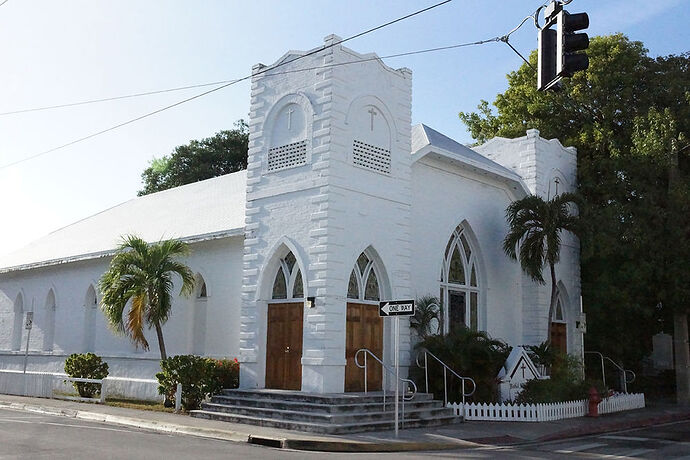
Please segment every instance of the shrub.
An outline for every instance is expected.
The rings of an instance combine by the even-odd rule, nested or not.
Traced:
[[[511,347],[502,341],[493,339],[485,333],[464,328],[446,335],[432,336],[417,345],[417,349],[426,348],[461,376],[473,378],[478,386],[471,400],[485,402],[493,402],[498,399],[497,374],[510,353]],[[429,391],[434,393],[435,398],[443,399],[444,393],[443,367],[430,356],[428,363]],[[461,400],[461,382],[450,373],[447,373],[448,389],[448,397],[451,402]],[[420,390],[424,391],[424,370],[413,364],[411,374]],[[469,386],[466,391],[470,390]]]
[[[182,383],[182,397],[181,404],[185,411],[198,409],[202,401],[209,395],[218,394],[224,388],[237,388],[239,384],[239,362],[235,359],[223,359],[219,360],[191,355],[180,355],[170,357],[160,363],[162,371],[156,374],[159,384],[158,393],[166,396],[166,400],[174,401],[177,383]]]
[[[174,402],[177,383],[182,384],[182,396],[181,405],[187,411],[197,409],[206,395],[207,381],[211,372],[211,367],[207,359],[192,355],[178,355],[161,360],[160,364],[162,371],[156,374],[159,384],[159,394],[165,395],[166,399]]]
[[[71,377],[76,378],[103,379],[107,377],[109,373],[109,369],[108,364],[102,361],[102,358],[92,353],[79,354],[75,353],[66,358],[64,369],[66,374]],[[100,392],[100,385],[96,383],[73,382],[73,386],[78,392],[81,397],[91,398],[96,394]]]
[[[219,394],[224,388],[238,388],[239,384],[239,363],[237,359],[213,359],[209,358],[208,359],[212,365],[212,373],[211,377],[207,383],[208,387],[208,394],[212,395]]]
[[[549,357],[549,361],[543,364],[551,366],[551,375],[549,379],[540,380],[534,379],[523,384],[523,390],[514,401],[519,404],[551,403],[587,399],[589,390],[594,385],[602,396],[607,393],[601,382],[582,380],[582,365],[580,360],[575,356],[562,353],[554,353]]]

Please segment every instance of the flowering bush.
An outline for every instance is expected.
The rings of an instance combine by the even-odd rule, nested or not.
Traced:
[[[159,384],[159,394],[165,395],[167,400],[174,402],[177,383],[182,384],[182,398],[181,405],[186,411],[198,409],[201,403],[207,396],[220,393],[225,388],[237,388],[239,383],[239,362],[235,359],[217,359],[207,358],[191,355],[178,355],[161,361],[162,372],[156,374]]]

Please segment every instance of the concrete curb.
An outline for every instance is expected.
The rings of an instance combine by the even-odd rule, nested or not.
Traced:
[[[88,411],[66,409],[22,403],[10,403],[0,400],[0,408],[18,410],[49,415],[64,416],[89,421],[120,425],[160,432],[190,435],[221,440],[254,444],[277,448],[310,451],[337,452],[406,452],[411,451],[444,450],[476,447],[480,444],[459,440],[455,442],[410,442],[406,441],[390,442],[370,442],[326,440],[287,438],[253,435],[226,430],[222,430],[173,424]]]
[[[291,439],[250,435],[248,442],[269,447],[307,451],[332,452],[349,452],[353,453],[362,452],[374,453],[379,452],[400,452],[446,450],[480,447],[482,445],[461,440],[450,442],[443,442],[387,441],[374,442],[341,440]]]
[[[86,411],[66,409],[59,409],[48,406],[41,406],[19,403],[9,403],[0,401],[0,408],[5,408],[49,415],[63,416],[90,421],[121,425],[167,433],[176,433],[223,440],[247,443],[249,435],[230,431],[188,426],[147,420]]]

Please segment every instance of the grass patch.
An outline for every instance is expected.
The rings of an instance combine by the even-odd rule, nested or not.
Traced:
[[[168,408],[164,407],[163,402],[155,401],[120,398],[106,398],[105,404],[110,406],[142,410],[174,413],[174,408]]]

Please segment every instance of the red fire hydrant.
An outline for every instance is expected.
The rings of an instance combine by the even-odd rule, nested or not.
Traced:
[[[592,386],[589,391],[589,406],[588,417],[599,417],[598,410],[598,406],[602,399],[599,394],[596,388]]]

